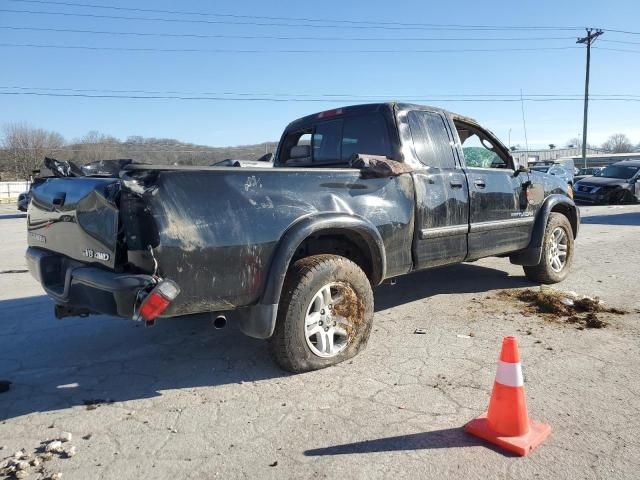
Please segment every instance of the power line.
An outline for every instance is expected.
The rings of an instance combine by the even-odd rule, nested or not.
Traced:
[[[301,40],[342,41],[436,41],[535,41],[562,40],[572,40],[576,37],[569,36],[557,37],[473,37],[460,38],[422,37],[403,37],[399,38],[377,37],[355,37],[335,36],[331,37],[303,36],[257,35],[204,34],[180,33],[152,32],[111,31],[33,27],[11,26],[0,26],[0,29],[5,29],[19,31],[34,31],[66,33],[98,34],[103,35],[157,37],[182,38],[219,38],[244,39]]]
[[[571,50],[581,48],[572,46],[560,47],[507,48],[482,48],[460,49],[417,49],[409,50],[405,49],[385,50],[339,49],[335,50],[327,49],[237,49],[215,48],[168,48],[146,47],[115,47],[75,45],[32,44],[0,43],[0,47],[23,48],[68,49],[99,51],[148,52],[177,53],[276,53],[299,54],[327,53],[338,54],[365,53],[373,54],[400,53],[460,53],[483,52],[530,51]]]
[[[611,29],[604,29],[604,31],[614,33],[626,34],[633,35],[640,35],[640,32],[632,31],[621,30]]]
[[[612,43],[623,44],[627,44],[640,45],[640,42],[626,41],[615,40],[601,39],[600,42]]]
[[[608,51],[624,52],[631,53],[640,53],[640,50],[621,49],[604,47],[593,47],[593,49]]]
[[[165,90],[123,89],[97,89],[75,88],[24,86],[16,86],[0,85],[0,89],[11,90],[32,90],[62,92],[107,93],[125,93],[148,94],[154,95],[159,94],[193,95],[208,96],[258,96],[281,97],[313,97],[347,99],[353,99],[362,98],[366,99],[379,98],[394,98],[421,99],[421,94],[407,95],[383,94],[324,93],[276,93],[254,92],[212,92]],[[429,94],[430,99],[453,97],[458,98],[513,98],[520,99],[520,94],[448,94]],[[525,97],[547,97],[552,98],[557,97],[564,98],[575,97],[582,98],[583,94],[532,94],[528,93]],[[640,98],[640,94],[617,94],[589,94],[593,97],[609,97]]]
[[[267,16],[232,14],[225,14],[209,12],[153,9],[84,3],[38,0],[8,0],[17,3],[25,3],[80,7],[147,13],[154,13],[178,15],[208,16],[213,17],[248,19],[255,19],[275,21],[293,21],[353,24],[360,25],[364,24],[372,26],[382,26],[395,25],[405,27],[440,27],[490,29],[529,29],[552,30],[580,30],[584,27],[570,26],[555,27],[551,26],[513,26],[479,25],[445,24],[417,23],[410,23],[390,21],[375,21],[344,19],[329,19],[302,17],[293,17]]]
[[[22,10],[0,9],[0,12],[15,13],[22,13],[44,15],[69,16],[75,17],[143,21],[151,21],[171,23],[213,24],[265,26],[304,28],[333,28],[368,29],[393,30],[440,30],[463,31],[495,31],[518,30],[572,31],[580,29],[576,27],[555,27],[525,26],[489,26],[437,25],[438,24],[419,26],[359,25],[351,24],[347,26],[335,25],[305,24],[298,24],[277,22],[237,21],[231,22],[227,20],[183,19],[160,17],[134,17],[118,15],[110,15],[83,13],[57,12],[34,10]]]
[[[161,95],[134,95],[100,94],[62,93],[40,92],[0,92],[0,95],[11,96],[21,96],[68,97],[110,99],[185,100],[210,101],[255,101],[278,102],[308,102],[343,103],[347,101],[362,102],[362,98],[355,99],[343,98],[338,99],[324,98],[284,98],[262,97],[232,97]],[[551,98],[525,97],[521,98],[412,98],[416,101],[429,102],[519,102],[523,101],[536,102],[582,101],[579,97],[557,97]],[[640,102],[640,98],[634,97],[613,97],[611,98],[595,98],[594,101],[635,101]]]

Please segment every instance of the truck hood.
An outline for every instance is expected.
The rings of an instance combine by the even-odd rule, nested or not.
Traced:
[[[577,184],[585,186],[600,186],[598,187],[607,186],[624,186],[628,185],[628,181],[624,179],[613,178],[601,177],[597,177],[593,176],[595,177],[590,177],[580,180]]]

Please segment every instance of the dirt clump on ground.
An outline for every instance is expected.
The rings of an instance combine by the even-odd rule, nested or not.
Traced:
[[[498,298],[504,301],[524,303],[524,315],[529,316],[533,314],[537,314],[548,320],[574,325],[581,330],[585,328],[605,328],[609,323],[601,318],[596,314],[609,314],[622,315],[628,313],[624,310],[608,306],[597,297],[580,296],[573,292],[565,292],[545,287],[538,289],[526,289],[510,291],[502,291],[498,293]]]

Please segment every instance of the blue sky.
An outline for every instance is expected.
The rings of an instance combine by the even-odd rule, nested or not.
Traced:
[[[448,53],[418,53],[405,50],[440,49],[575,47],[575,39],[582,31],[444,31],[440,30],[325,28],[271,26],[165,22],[0,12],[0,26],[114,31],[236,35],[322,36],[382,38],[397,37],[463,38],[512,37],[568,37],[560,40],[500,41],[421,41],[293,40],[206,38],[163,38],[0,29],[0,43],[75,45],[136,48],[269,50],[278,49],[333,50],[319,53],[137,52],[0,47],[3,68],[0,72],[0,86],[88,89],[289,94],[344,94],[354,96],[376,95],[389,99],[454,95],[520,94],[582,94],[584,86],[585,49]],[[123,139],[130,135],[165,137],[214,146],[246,144],[278,139],[283,127],[296,117],[339,105],[333,102],[273,102],[59,98],[1,95],[0,100],[0,123],[23,121],[39,127],[56,130],[72,140],[94,129]],[[354,2],[327,0],[318,3],[293,1],[148,1],[66,0],[70,2],[142,8],[263,16],[345,19],[383,22],[482,25],[553,26],[591,26],[639,32],[640,4],[635,0],[599,2],[569,1],[387,1],[371,0]],[[582,102],[528,102],[524,104],[529,147],[562,144],[582,131]],[[640,53],[593,50],[591,92],[597,94],[639,94]],[[430,101],[454,111],[475,117],[505,141],[524,146],[525,142],[520,102],[502,103]],[[640,102],[591,102],[589,139],[598,144],[617,131],[628,134],[635,143],[640,142]],[[225,18],[134,12],[0,0],[0,9],[82,13],[102,15],[221,20]],[[640,42],[640,35],[626,35],[607,32],[601,39]],[[640,45],[599,42],[595,46],[640,51]],[[381,49],[402,50],[395,53],[348,53],[355,49]]]

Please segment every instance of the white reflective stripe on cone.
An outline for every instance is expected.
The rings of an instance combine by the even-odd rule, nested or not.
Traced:
[[[521,366],[521,362],[515,363],[511,363],[499,361],[495,379],[496,382],[509,387],[520,387],[524,386]]]

